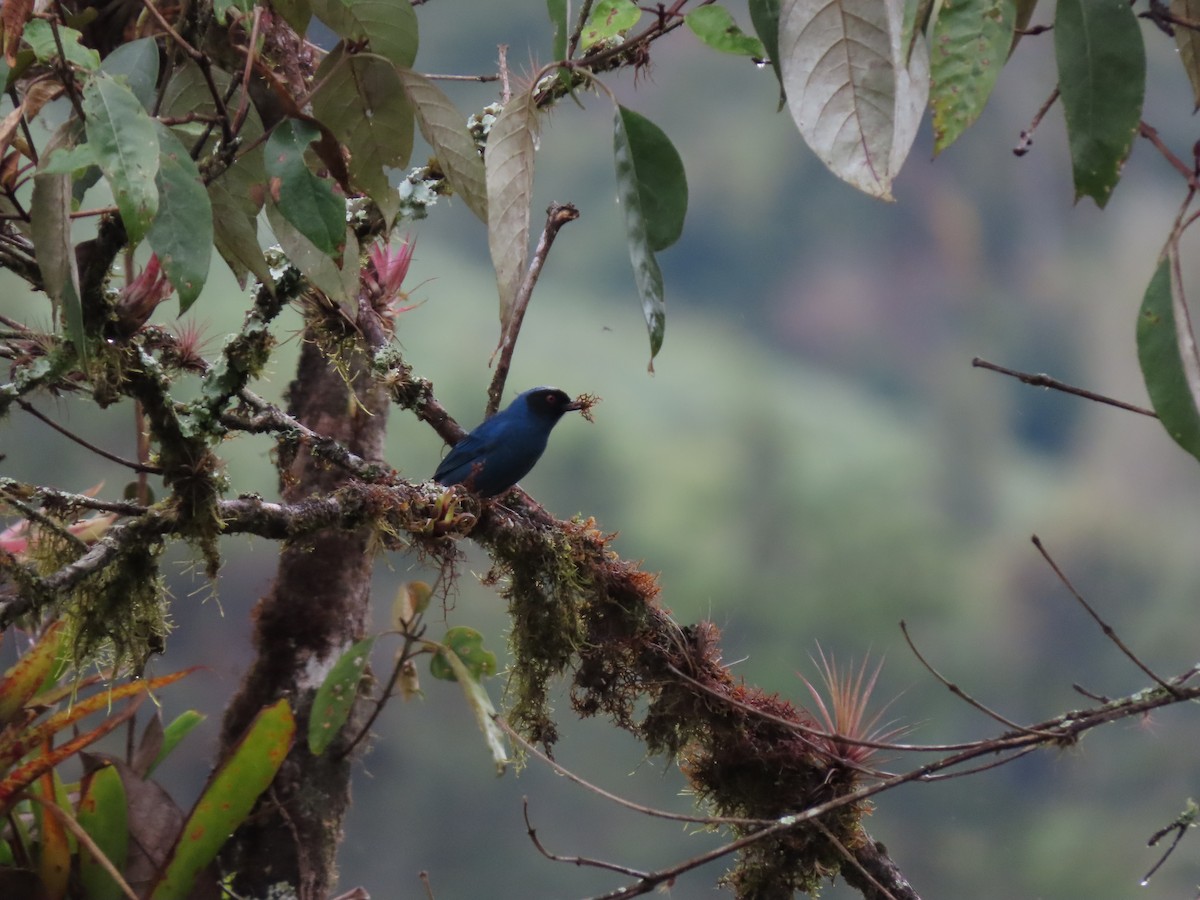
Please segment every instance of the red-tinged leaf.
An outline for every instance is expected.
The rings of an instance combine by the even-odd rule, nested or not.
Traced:
[[[1200,460],[1200,355],[1183,292],[1179,268],[1178,246],[1172,237],[1147,288],[1139,313],[1136,334],[1139,363],[1152,405],[1167,433],[1186,451]]]
[[[179,680],[192,672],[194,668],[144,681],[137,681],[115,686],[86,698],[78,699],[66,709],[19,733],[6,732],[0,735],[0,771],[4,771],[38,744],[74,725],[92,713],[109,710],[111,706],[121,700],[133,698],[132,702],[118,714],[107,719],[91,732],[81,735],[70,743],[56,748],[55,753],[62,751],[63,747],[74,746],[73,753],[110,731],[112,721],[127,718],[143,700],[145,692],[153,691]],[[0,808],[8,803],[12,793],[28,781],[21,782],[21,778],[36,777],[40,770],[35,769],[35,775],[16,777],[16,770],[0,784]],[[10,785],[10,779],[21,783]]]
[[[65,637],[66,621],[60,619],[53,622],[42,634],[32,649],[25,653],[4,675],[0,683],[0,726],[6,725],[14,720],[26,704],[39,689],[55,666]]]
[[[466,126],[466,119],[437,85],[424,76],[409,69],[399,69],[398,73],[416,114],[416,119],[424,138],[431,146],[452,189],[481,221],[488,222],[487,183],[483,160]]]
[[[66,828],[54,811],[46,807],[53,806],[60,810],[66,809],[60,802],[60,787],[55,772],[48,770],[37,779],[36,792],[41,801],[37,806],[37,818],[40,826],[38,838],[38,871],[41,883],[43,900],[61,900],[66,896],[71,868],[71,842]],[[48,753],[51,749],[47,743],[44,749]]]
[[[496,276],[500,302],[499,308],[502,334],[507,331],[517,293],[527,268],[535,153],[539,122],[537,110],[530,92],[522,89],[512,97],[490,130],[484,156],[487,190],[489,248]]]
[[[199,296],[206,281],[212,253],[213,235],[213,212],[208,193],[187,150],[170,129],[156,122],[161,156],[156,182],[159,195],[159,209],[146,236],[171,283],[179,294],[181,315],[187,311]]]
[[[86,118],[87,141],[93,148],[97,163],[108,181],[131,243],[136,244],[143,238],[158,208],[158,192],[155,181],[159,166],[160,151],[155,124],[130,88],[102,71],[92,78],[83,92],[82,104]]]
[[[271,193],[279,212],[303,236],[326,255],[334,258],[341,257],[346,229],[345,198],[335,194],[330,181],[318,177],[309,170],[304,155],[308,144],[320,136],[319,130],[305,121],[288,120],[276,127],[268,141],[265,154],[265,168],[270,180]]]
[[[308,748],[313,755],[321,755],[340,733],[354,706],[375,639],[373,635],[355,643],[339,657],[318,689],[314,698],[308,729]]]
[[[1140,121],[1145,89],[1146,61],[1143,40],[1136,14],[1128,3],[1091,0],[1059,0],[1056,9],[1054,35],[1061,98],[1066,120],[1075,186],[1075,200],[1090,195],[1101,208],[1106,204],[1120,176],[1121,169],[1130,152]]]
[[[211,863],[229,837],[250,812],[258,797],[271,783],[291,748],[297,726],[287,700],[282,699],[258,714],[229,757],[213,775],[187,820],[151,896],[151,900],[186,900],[201,870]]]
[[[104,766],[89,773],[83,780],[77,810],[77,819],[83,831],[91,837],[97,848],[117,872],[124,872],[129,846],[129,831],[126,794],[118,769],[113,766]],[[96,856],[81,842],[79,850],[79,877],[87,900],[117,900],[125,896],[121,886]]]

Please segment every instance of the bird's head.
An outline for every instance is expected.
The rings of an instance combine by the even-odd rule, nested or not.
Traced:
[[[582,404],[578,401],[573,400],[563,391],[554,387],[544,386],[531,389],[524,392],[518,397],[516,402],[524,402],[529,412],[538,417],[545,417],[555,421],[568,412],[582,409]]]

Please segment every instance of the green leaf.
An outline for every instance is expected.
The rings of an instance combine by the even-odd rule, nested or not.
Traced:
[[[1152,405],[1167,433],[1187,452],[1200,459],[1200,357],[1182,289],[1179,268],[1178,248],[1173,237],[1162,257],[1146,291],[1139,313],[1136,334],[1139,363]]]
[[[779,108],[782,109],[786,102],[779,56],[779,46],[778,35],[781,0],[749,0],[749,10],[752,24],[764,47],[764,52],[769,58],[779,84],[780,92]]]
[[[330,257],[340,257],[343,248],[346,224],[345,198],[335,194],[330,180],[319,178],[308,169],[304,156],[307,145],[321,134],[311,123],[288,119],[275,128],[267,142],[265,154],[265,168],[270,180],[270,189],[281,214],[317,248]]]
[[[365,53],[346,56],[338,49],[327,57],[318,70],[315,80],[321,84],[312,101],[314,115],[329,128],[350,153],[349,171],[353,184],[377,204],[389,223],[399,209],[398,191],[390,183],[386,168],[407,166],[412,150],[414,133],[412,109],[395,66],[381,56]]]
[[[1054,34],[1061,97],[1064,109],[1073,168],[1076,200],[1088,195],[1104,208],[1119,178],[1121,167],[1129,154],[1140,123],[1145,86],[1146,62],[1142,36],[1134,10],[1126,3],[1090,0],[1060,0],[1057,6]]]
[[[267,219],[277,240],[288,259],[308,280],[342,308],[351,322],[355,319],[357,310],[353,303],[357,294],[359,273],[358,246],[352,228],[346,227],[344,234],[345,250],[341,257],[334,259],[318,248],[282,215],[276,203],[268,201],[265,208]]]
[[[117,46],[101,63],[101,69],[109,74],[125,80],[143,107],[149,112],[154,104],[159,71],[159,49],[155,38],[148,37]]]
[[[147,778],[171,753],[192,730],[206,719],[205,715],[193,710],[188,710],[178,716],[168,725],[163,730],[162,743],[154,759],[149,766],[145,774]]]
[[[416,118],[423,136],[432,148],[451,188],[481,221],[487,223],[487,186],[484,162],[466,126],[466,119],[447,96],[431,81],[424,76],[409,69],[402,69],[397,70],[408,98],[416,112]]]
[[[618,132],[628,154],[628,172],[633,178],[633,187],[638,196],[638,206],[644,219],[648,242],[652,250],[661,251],[675,243],[682,232],[688,201],[688,190],[685,171],[679,154],[665,133],[649,119],[623,106],[618,106]]]
[[[82,104],[86,119],[87,142],[92,145],[98,163],[110,186],[131,244],[140,243],[158,209],[158,192],[154,181],[158,171],[160,153],[155,124],[131,90],[106,73],[98,73],[84,90]]]
[[[73,174],[97,165],[96,156],[91,145],[85,143],[74,147],[61,147],[45,158],[39,170],[40,174]]]
[[[76,257],[71,234],[72,184],[70,174],[39,174],[35,175],[30,207],[32,238],[45,289],[50,298],[57,318],[60,314],[65,333],[85,367],[88,357],[88,346],[84,326]]]
[[[118,771],[113,765],[104,766],[85,776],[78,804],[77,820],[79,825],[118,872],[124,872],[128,854],[129,834],[126,793]],[[79,847],[79,877],[84,896],[91,900],[118,900],[125,896],[120,886],[87,847],[81,843]]]
[[[766,55],[763,43],[756,38],[745,34],[735,22],[731,14],[723,7],[714,5],[695,8],[685,16],[685,20],[690,29],[707,45],[722,52],[761,58]]]
[[[213,775],[185,823],[151,896],[152,900],[184,900],[190,893],[198,873],[214,859],[227,839],[246,818],[260,794],[269,786],[291,748],[296,728],[294,718],[286,700],[282,699],[258,714],[231,754]]]
[[[1194,111],[1200,108],[1200,32],[1193,28],[1174,26],[1174,33],[1180,61],[1184,68],[1192,88],[1194,100]],[[1170,12],[1177,17],[1195,22],[1200,20],[1200,0],[1170,0]]]
[[[495,654],[483,648],[483,635],[475,629],[463,626],[456,626],[447,631],[441,643],[439,653],[431,659],[431,674],[436,678],[453,681],[459,678],[459,670],[452,665],[453,658],[459,660],[466,669],[471,679],[477,681],[484,677],[495,675],[497,663]]]
[[[213,212],[207,191],[200,179],[199,171],[183,145],[167,126],[156,123],[162,156],[156,181],[159,195],[159,209],[147,234],[147,238],[171,283],[179,294],[181,315],[187,311],[198,297],[205,283],[211,259],[213,240]]]
[[[229,179],[222,177],[209,184],[208,191],[213,213],[214,245],[231,270],[242,287],[246,287],[246,277],[251,272],[262,283],[271,285],[273,280],[258,238],[257,217],[261,205],[249,193],[233,191]]]
[[[485,150],[484,162],[486,170],[489,249],[496,274],[500,303],[500,319],[503,331],[507,329],[518,289],[525,274],[528,251],[535,151],[539,123],[537,110],[529,90],[520,90],[512,97],[491,128]]]
[[[15,720],[18,713],[46,682],[58,663],[66,636],[66,621],[58,618],[42,634],[31,649],[27,650],[4,674],[0,682],[0,727],[6,726]]]
[[[562,60],[566,58],[569,28],[568,13],[568,0],[546,0],[547,10],[551,23],[554,28],[554,34],[552,46],[552,59],[557,60]]]
[[[351,42],[368,41],[371,51],[386,58],[398,66],[411,67],[415,59],[418,45],[418,21],[410,0],[312,0],[313,13],[341,37]]]
[[[316,692],[309,721],[308,738],[308,748],[313,755],[321,755],[340,733],[354,706],[372,648],[376,638],[372,636],[355,643],[339,657]]]
[[[22,37],[40,62],[52,62],[59,56],[53,28],[47,20],[32,18],[25,25]],[[75,29],[60,25],[57,30],[63,46],[63,52],[68,63],[90,72],[100,68],[100,57],[97,51],[80,45],[82,34]]]
[[[791,0],[781,6],[779,36],[780,60],[789,111],[806,143],[835,175],[867,194],[885,200],[893,200],[891,188],[914,142],[928,94],[928,57],[924,39],[917,36],[910,56],[901,47],[903,9],[900,0],[888,0],[856,5],[850,15],[843,2],[831,3],[826,0]]]
[[[640,129],[642,123],[658,129],[643,118],[619,106],[615,117],[614,140],[614,155],[619,199],[624,212],[627,242],[649,335],[651,354],[649,369],[653,372],[653,360],[661,348],[665,329],[665,304],[662,275],[655,256],[656,243],[650,235],[654,217],[646,212],[644,205],[647,196],[642,189],[643,174],[638,170],[638,155],[628,129],[629,122],[635,123],[635,130]],[[677,207],[678,196],[659,217],[657,228],[659,240],[672,236],[670,208]],[[682,213],[686,208],[686,185],[685,181],[678,224],[682,227]]]
[[[442,644],[438,646],[438,652],[431,660],[431,673],[437,678],[458,682],[484,736],[495,763],[498,775],[503,774],[508,764],[508,754],[504,734],[495,721],[495,710],[486,691],[480,682],[481,676],[494,674],[496,666],[495,656],[482,648],[482,637],[475,629],[459,626],[448,630]]]
[[[580,48],[585,50],[597,44],[624,34],[637,23],[641,16],[641,11],[632,0],[599,0],[593,7],[581,34]]]
[[[1016,0],[945,0],[935,21],[931,46],[931,85],[930,102],[933,109],[934,151],[935,155],[947,147],[978,118],[991,93],[1012,45],[1016,15]]]

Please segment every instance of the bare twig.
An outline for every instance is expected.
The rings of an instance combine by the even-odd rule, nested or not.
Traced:
[[[1183,177],[1192,191],[1200,190],[1200,181],[1194,168],[1188,166],[1165,145],[1156,129],[1143,120],[1139,124],[1139,134],[1150,142],[1170,165]]]
[[[523,814],[528,836],[535,847],[544,857],[552,861],[569,863],[582,867],[594,867],[641,879],[649,877],[647,873],[614,863],[591,858],[576,856],[563,856],[553,853],[546,849],[538,837],[536,829],[532,826],[529,815],[527,796],[523,801]]]
[[[1053,91],[1036,113],[1027,129],[1021,131],[1017,145],[1013,149],[1014,155],[1022,156],[1029,152],[1033,142],[1033,136],[1040,123],[1060,94],[1060,88],[1056,85]]]
[[[986,369],[1013,377],[1028,385],[1056,390],[1153,418],[1157,418],[1156,413],[1152,410],[1112,398],[1084,389],[1070,385],[1044,374],[1032,374],[1015,370],[975,357],[972,361],[972,366]]]
[[[968,694],[956,684],[948,680],[934,667],[926,659],[916,646],[908,630],[906,622],[900,621],[900,628],[909,647],[922,665],[927,671],[953,694],[989,717],[1009,728],[1019,731],[1028,731],[1025,727],[991,709]],[[1051,739],[1057,738],[1052,734],[1041,732],[1038,736]]]
[[[507,59],[508,46],[501,43],[498,47],[498,77],[501,85],[500,100],[502,105],[507,105],[512,96]]]
[[[92,452],[108,460],[141,473],[162,474],[163,470],[159,467],[126,459],[103,449],[89,442],[60,425],[39,411],[28,402],[22,399],[16,399],[16,404],[25,411],[72,441]]]
[[[531,261],[515,296],[511,315],[505,323],[497,351],[496,369],[488,393],[486,415],[490,416],[499,409],[514,350],[532,294],[552,245],[560,229],[566,224],[579,218],[579,211],[571,204],[552,203],[547,209],[547,218]]]
[[[896,900],[895,896],[878,882],[875,878],[859,861],[837,837],[834,833],[818,820],[813,822],[814,827],[830,842],[844,859],[855,869],[887,900]]]
[[[528,741],[503,718],[496,715],[494,721],[507,735],[524,750],[552,768],[555,772],[591,792],[622,807],[651,817],[704,825],[736,825],[746,827],[771,825],[776,820],[733,817],[705,817],[676,813],[645,806],[628,800],[594,785],[552,759]]]
[[[1175,694],[1179,694],[1179,688],[1167,682],[1145,664],[1122,640],[1112,627],[1102,618],[1073,585],[1051,556],[1036,533],[1030,539],[1060,581],[1094,621],[1100,626],[1105,636],[1132,662],[1145,674],[1165,690]]]

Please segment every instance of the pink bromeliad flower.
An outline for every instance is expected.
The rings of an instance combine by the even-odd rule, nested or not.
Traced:
[[[407,300],[407,295],[401,288],[411,263],[416,241],[405,239],[397,248],[386,241],[381,241],[372,246],[368,253],[368,261],[362,272],[362,284],[372,305],[384,319],[393,320],[401,313],[411,310],[415,305],[400,305]]]
[[[123,328],[130,334],[137,331],[150,317],[158,305],[170,295],[173,289],[155,253],[151,257],[144,270],[123,289],[120,300],[119,315]]]

